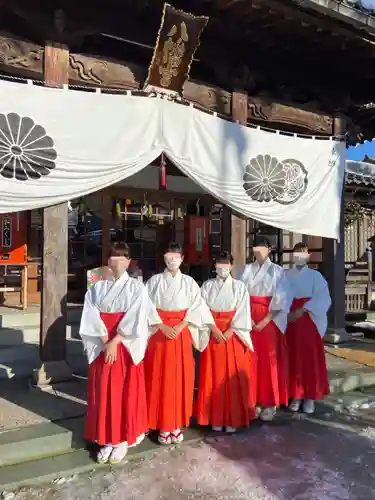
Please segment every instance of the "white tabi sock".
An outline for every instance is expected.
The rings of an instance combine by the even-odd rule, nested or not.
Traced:
[[[290,402],[289,407],[289,409],[293,412],[298,412],[300,408],[301,404],[301,399],[294,399]]]
[[[100,449],[97,455],[97,462],[100,463],[107,463],[111,454],[113,450],[113,449],[112,445],[106,445]]]
[[[111,464],[117,464],[121,462],[127,454],[128,450],[128,448],[127,443],[121,443],[119,444],[114,447],[109,460]]]
[[[304,401],[302,409],[304,413],[309,414],[313,414],[315,410],[315,403],[314,401],[310,399],[309,399],[304,400]]]

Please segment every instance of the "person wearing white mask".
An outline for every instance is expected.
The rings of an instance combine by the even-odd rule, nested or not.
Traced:
[[[250,303],[249,295],[246,286],[242,282],[232,278],[231,273],[233,258],[228,252],[223,252],[216,259],[215,264],[216,278],[208,280],[202,285],[201,292],[204,299],[210,309],[215,321],[211,326],[209,346],[200,354],[200,366],[196,413],[197,420],[200,425],[212,425],[213,431],[235,432],[237,428],[248,426],[249,422],[255,418],[255,403],[252,392],[251,375],[251,357],[247,354],[253,351],[250,335],[251,326]]]
[[[128,275],[127,269],[130,263],[130,253],[128,245],[124,242],[115,242],[111,248],[105,277],[90,287],[86,294],[79,332],[83,342],[89,363],[88,378],[88,399],[85,437],[88,441],[97,443],[100,447],[97,457],[98,463],[119,463],[126,456],[129,447],[139,444],[148,430],[147,406],[143,359],[152,325],[158,325],[162,322],[153,305],[143,284]]]
[[[284,270],[279,266],[271,262],[269,256],[271,249],[271,244],[266,237],[258,236],[254,243],[253,250],[255,262],[246,266],[240,279],[245,283],[250,295],[250,301],[252,324],[251,336],[255,352],[252,374],[258,417],[263,421],[271,421],[275,416],[277,407],[281,405],[288,405],[288,386],[287,349],[284,335],[287,324],[287,317],[290,306],[290,296]]]
[[[286,272],[293,299],[286,335],[289,357],[289,394],[292,399],[289,406],[290,410],[297,412],[302,407],[303,412],[310,414],[315,410],[315,401],[323,399],[329,392],[329,385],[325,357],[323,340],[327,327],[327,313],[331,304],[331,299],[327,283],[321,273],[308,267],[309,251],[306,243],[297,243],[293,250],[293,257],[294,267]]]
[[[183,261],[183,252],[181,246],[176,243],[170,243],[164,255],[166,268],[164,272],[151,277],[146,284],[151,300],[155,306],[163,323],[155,334],[150,338],[145,360],[146,388],[150,429],[159,431],[159,443],[165,445],[182,442],[183,438],[182,428],[189,426],[193,410],[195,367],[193,352],[193,345],[197,350],[202,350],[207,346],[209,338],[203,327],[214,324],[212,314],[202,298],[198,284],[189,276],[181,273],[180,268]]]

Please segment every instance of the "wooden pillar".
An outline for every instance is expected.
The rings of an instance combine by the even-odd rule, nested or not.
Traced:
[[[345,250],[344,211],[343,207],[344,197],[344,193],[342,193],[341,213],[340,222],[340,239],[338,240],[323,238],[323,268],[324,274],[328,282],[332,299],[332,305],[328,314],[328,330],[325,336],[325,340],[330,343],[341,343],[349,340],[350,336],[346,330],[345,325],[345,286],[346,282],[345,273]],[[334,128],[333,132],[335,136],[340,136],[345,134],[346,128],[346,120],[342,117],[338,117],[334,119]]]
[[[40,369],[34,371],[34,382],[39,385],[60,382],[71,378],[72,372],[66,360],[67,295],[68,249],[68,202],[43,209],[43,254],[42,277],[41,310],[40,345],[40,357],[42,365]],[[58,87],[68,83],[69,57],[69,50],[64,46],[46,42],[44,53],[44,81],[47,86]]]
[[[102,247],[102,265],[104,266],[108,264],[108,255],[110,250],[111,240],[111,236],[110,232],[111,226],[111,221],[112,217],[111,212],[112,200],[110,192],[108,190],[104,190],[101,196],[101,200],[102,232],[102,239],[101,243]]]
[[[238,273],[241,273],[246,263],[246,219],[243,217],[232,212],[231,223],[231,250],[234,260],[234,268],[233,275],[238,277]],[[247,93],[240,91],[235,91],[232,95],[232,118],[239,123],[245,125],[247,124],[248,108],[248,102]]]

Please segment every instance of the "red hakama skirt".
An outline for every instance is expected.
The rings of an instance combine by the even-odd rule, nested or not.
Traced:
[[[255,402],[253,396],[253,388],[250,381],[252,353],[235,334],[225,343],[219,343],[211,333],[209,345],[200,355],[200,363],[199,384],[196,411],[197,420],[200,425],[224,426],[237,428],[247,426],[250,421],[255,418]],[[218,328],[223,332],[230,328],[235,311],[223,312],[211,311]]]
[[[252,374],[254,391],[256,403],[262,407],[267,407],[284,405],[288,405],[288,379],[287,348],[284,336],[272,320],[263,330],[259,331],[252,329],[251,336],[254,348],[254,358]],[[261,296],[250,296],[251,315],[252,319],[257,324],[269,314],[269,306],[271,301],[271,297]]]
[[[169,339],[159,330],[150,338],[145,357],[146,390],[149,420],[149,428],[165,432],[172,432],[177,429],[189,426],[193,410],[194,381],[195,373],[195,365],[191,335],[187,327],[174,339]],[[186,311],[169,311],[157,310],[163,323],[172,327],[182,322],[186,315]]]
[[[291,398],[302,399],[320,400],[329,394],[329,385],[326,364],[323,341],[315,325],[308,312],[293,322],[288,323],[286,334],[286,338],[289,356],[289,394]],[[298,298],[293,301],[291,308],[292,311],[302,308],[309,298]]]
[[[96,442],[103,446],[108,444],[115,445],[126,442],[130,446],[135,444],[138,437],[148,431],[148,424],[143,361],[137,365],[134,364],[129,353],[123,344],[119,342],[116,361],[112,364],[105,363],[105,353],[103,352],[89,365],[88,378],[88,403],[85,434],[85,438],[91,442]],[[117,335],[117,327],[125,313],[101,313],[101,318],[107,327],[109,340]]]

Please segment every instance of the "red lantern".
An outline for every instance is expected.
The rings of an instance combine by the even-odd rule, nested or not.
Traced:
[[[164,154],[162,154],[161,159],[161,161],[159,169],[159,190],[164,190],[167,188],[166,169],[166,162],[164,156]]]

